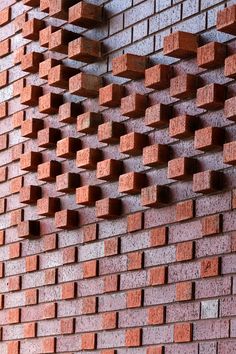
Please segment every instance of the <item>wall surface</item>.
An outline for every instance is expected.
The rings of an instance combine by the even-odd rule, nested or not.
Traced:
[[[224,60],[236,52],[236,10],[232,7],[232,25],[226,28],[224,23],[231,18],[223,18],[216,29],[216,14],[236,1],[219,0],[85,0],[99,8],[89,8],[93,16],[88,20],[86,6],[83,11],[67,9],[80,1],[42,0],[0,0],[0,269],[0,354],[48,353],[151,354],[236,354],[236,233],[236,180],[235,176],[236,152],[236,108],[235,96],[236,57]],[[195,34],[183,39],[168,37],[165,43],[169,52],[163,53],[163,39],[177,30]],[[91,41],[78,40],[70,45],[80,34]],[[195,47],[212,43],[201,52]],[[136,54],[138,57],[119,57],[126,53]],[[183,49],[173,53],[173,46],[179,46]],[[224,33],[230,28],[235,35]]]

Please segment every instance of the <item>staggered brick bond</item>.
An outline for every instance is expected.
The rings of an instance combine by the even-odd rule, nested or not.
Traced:
[[[235,166],[236,162],[236,93],[234,80],[236,76],[236,2],[226,0],[207,1],[201,0],[72,0],[2,0],[0,4],[0,271],[0,354],[50,353],[139,354],[227,354],[236,352],[236,280],[235,276],[236,226],[235,220],[236,200]]]

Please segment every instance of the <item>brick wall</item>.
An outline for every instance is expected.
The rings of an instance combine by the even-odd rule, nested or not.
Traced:
[[[235,61],[236,9],[232,7],[233,24],[225,23],[229,18],[220,19],[216,30],[217,13],[236,2],[221,0],[85,0],[98,8],[88,8],[93,15],[90,19],[84,7],[82,16],[77,7],[73,11],[68,7],[83,2],[62,0],[0,0],[0,278],[0,354],[46,353],[153,354],[221,354],[236,353],[236,290],[235,265],[236,238],[235,233],[236,187],[235,172],[236,156]],[[185,31],[180,47],[174,50],[179,38],[168,36],[178,31]],[[123,55],[128,53],[138,55],[133,57]]]

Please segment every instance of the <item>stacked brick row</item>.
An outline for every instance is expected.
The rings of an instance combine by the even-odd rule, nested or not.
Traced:
[[[236,73],[235,41],[233,35],[227,44],[216,40],[204,44],[204,36],[178,30],[165,37],[163,54],[167,57],[181,59],[173,63],[153,64],[151,57],[127,52],[115,56],[103,75],[96,73],[106,59],[106,42],[93,37],[109,16],[109,8],[116,0],[109,1],[103,6],[83,1],[52,1],[25,0],[16,3],[15,11],[28,10],[14,19],[15,36],[0,43],[3,60],[11,52],[14,39],[23,44],[15,50],[13,71],[5,70],[0,73],[1,88],[8,87],[10,75],[15,75],[11,94],[0,104],[0,112],[4,130],[11,123],[15,130],[0,136],[2,154],[1,181],[9,185],[9,192],[3,192],[0,202],[3,217],[10,216],[9,224],[5,223],[0,235],[1,274],[0,319],[1,336],[0,353],[78,353],[85,351],[104,354],[137,353],[157,354],[186,353],[222,353],[233,352],[235,345],[235,287],[234,270],[235,253],[234,217],[236,205],[234,166],[236,162],[234,80]],[[218,13],[217,28],[219,32],[236,35],[236,4]],[[13,25],[11,8],[7,7],[1,11],[2,26]],[[9,151],[10,144],[13,165],[6,166],[4,151]]]

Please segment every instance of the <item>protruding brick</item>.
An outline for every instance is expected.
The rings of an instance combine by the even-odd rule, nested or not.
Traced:
[[[165,319],[165,307],[163,306],[157,306],[148,309],[148,324],[151,325],[160,325],[164,323]]]
[[[216,127],[207,127],[195,131],[194,142],[194,148],[198,150],[206,151],[214,149],[221,148],[223,144],[224,140],[224,131],[222,128]]]
[[[18,224],[18,237],[22,238],[26,238],[38,236],[40,235],[40,222],[36,220],[27,220],[29,221],[24,221]]]
[[[169,118],[170,118],[172,113],[172,109],[170,106],[160,103],[159,103],[147,108],[145,112],[145,117],[144,121],[145,125],[150,126],[148,127],[159,128],[165,127],[167,126],[169,122]]]
[[[96,208],[96,217],[98,218],[107,219],[111,219],[119,217],[121,213],[121,201],[120,199],[112,198],[106,198],[95,202],[97,203],[95,204]]]
[[[190,342],[192,341],[193,333],[193,327],[191,323],[178,323],[174,324],[174,342],[177,343],[181,343]]]
[[[127,218],[127,232],[133,232],[138,231],[142,229],[143,229],[144,223],[144,214],[141,212],[136,212],[136,213],[128,215]]]
[[[140,251],[136,251],[138,252],[133,252],[128,254],[128,270],[137,270],[142,268],[144,263],[144,253]]]
[[[60,326],[61,334],[73,334],[75,329],[75,319],[73,318],[65,318],[60,321]]]
[[[167,243],[168,239],[168,228],[164,226],[160,227],[157,227],[151,230],[150,235],[150,246],[153,247],[163,246]]]
[[[20,194],[20,202],[26,204],[35,204],[40,197],[41,199],[41,187],[39,186],[34,185],[30,185],[22,188],[21,187]]]
[[[0,11],[0,26],[3,26],[9,22],[11,17],[11,7],[7,6],[9,7],[7,7]]]
[[[87,112],[82,114],[77,117],[77,131],[81,133],[90,134],[96,133],[98,126],[103,123],[102,117],[100,113],[92,112]]]
[[[132,194],[136,194],[140,193],[142,188],[146,186],[147,181],[146,180],[146,176],[144,173],[136,172],[131,172],[127,173],[120,175],[119,180],[119,192],[122,193]]]
[[[126,131],[125,127],[123,123],[113,121],[109,121],[98,126],[98,141],[101,142],[109,144],[115,144],[119,142],[120,138]]]
[[[81,111],[81,107],[80,104],[77,104],[73,102],[67,102],[65,103],[59,107],[59,113],[58,117],[60,122],[67,123],[75,123],[76,119],[76,118]]]
[[[107,293],[114,292],[119,290],[120,282],[120,278],[118,274],[111,274],[113,275],[108,275],[103,278],[104,282],[104,292]]]
[[[101,196],[101,190],[99,186],[91,185],[86,185],[88,186],[83,186],[76,189],[76,203],[79,204],[84,205],[91,206],[95,205],[95,203]]]
[[[38,86],[31,85],[29,86],[24,87],[20,96],[20,103],[24,105],[33,106],[33,107],[38,105],[39,99],[39,98],[42,94],[42,87]]]
[[[83,333],[81,336],[81,349],[84,350],[92,350],[96,349],[96,337],[97,339],[96,333]]]
[[[216,110],[221,108],[225,105],[224,104],[226,93],[226,89],[223,85],[214,83],[213,83],[197,89],[197,96],[196,103],[197,107],[209,110]]]
[[[55,353],[56,345],[56,338],[54,337],[47,337],[42,340],[42,353]]]
[[[30,119],[28,119],[22,122],[21,127],[21,136],[24,137],[33,138],[33,139],[37,138],[38,131],[44,128],[44,123],[42,119],[32,118]]]
[[[55,212],[59,211],[60,209],[60,200],[59,198],[51,197],[43,197],[45,198],[38,199],[37,202],[37,211],[39,215],[48,216],[54,216]]]
[[[101,106],[110,107],[116,107],[120,105],[121,104],[121,100],[124,95],[124,86],[123,86],[116,84],[110,84],[102,88],[100,88],[99,93],[99,103]]]
[[[13,83],[13,93],[14,97],[19,96],[20,96],[21,93],[26,84],[26,82],[25,78],[22,78],[18,80]]]
[[[220,275],[220,258],[218,257],[213,257],[211,258],[207,258],[202,260],[201,263],[201,271],[200,273],[202,278],[211,277],[217,276]]]
[[[21,243],[19,242],[15,243],[13,243],[9,245],[9,259],[15,259],[20,257],[21,255],[21,248],[22,250]]]
[[[36,18],[32,18],[23,24],[22,31],[22,36],[23,38],[31,40],[36,41],[39,39],[39,31],[43,29],[45,26],[45,22]]]
[[[177,116],[169,120],[169,134],[171,138],[182,139],[187,138],[192,136],[194,132],[196,126],[196,122],[197,118],[186,114],[184,115]]]
[[[61,174],[61,165],[58,161],[52,160],[50,160],[39,165],[37,171],[39,180],[46,181],[50,182],[55,181],[57,175]]]
[[[21,288],[21,276],[16,275],[18,276],[13,276],[9,278],[8,285],[8,291],[19,291]]]
[[[117,312],[107,312],[102,315],[102,329],[104,330],[115,329],[117,326],[117,318],[118,320]]]
[[[196,93],[197,87],[197,78],[195,75],[191,74],[182,74],[175,77],[170,80],[170,96],[181,99],[188,99],[194,97]]]
[[[69,59],[76,60],[87,63],[91,63],[100,60],[102,56],[102,43],[88,38],[82,37],[80,37],[69,43],[68,48],[68,57]]]
[[[193,191],[196,193],[201,193],[206,194],[215,192],[219,190],[223,187],[223,173],[219,171],[210,170],[202,172],[199,172],[193,175]]]
[[[158,144],[153,144],[155,145],[151,145],[144,147],[143,152],[143,164],[146,166],[157,166],[165,164],[168,162],[170,153],[168,145]]]
[[[68,247],[63,249],[63,264],[68,264],[75,263],[77,260],[77,248],[75,247]]]
[[[228,33],[234,35],[236,35],[236,5],[232,5],[220,11],[218,11],[217,16],[217,21],[216,26],[217,30],[223,32]]]
[[[125,333],[125,343],[126,347],[137,347],[141,346],[142,342],[142,332],[141,328],[136,328],[132,329],[127,329]]]
[[[227,49],[226,45],[222,43],[216,42],[211,42],[202,46],[197,49],[197,65],[202,68],[211,69],[224,65],[224,60],[226,55]]]
[[[231,98],[230,98],[225,101],[224,110],[224,114],[227,119],[234,121],[236,121],[236,96]]]
[[[236,165],[236,141],[232,141],[232,142],[227,143],[223,145],[223,162],[226,164],[232,165]]]
[[[40,4],[40,0],[23,0],[23,4],[29,6],[34,7],[38,7]]]
[[[1,103],[0,104],[0,119],[5,118],[7,116],[8,112],[8,102],[3,102]]]
[[[89,278],[96,277],[98,273],[98,265],[97,260],[91,260],[83,263],[83,278],[85,279]]]
[[[50,39],[50,35],[51,36],[53,32],[55,32],[58,28],[54,26],[47,26],[46,28],[42,29],[39,33],[39,40],[40,46],[47,48],[48,48]],[[46,0],[48,1],[50,0]]]
[[[34,172],[37,171],[38,165],[42,163],[42,154],[39,152],[31,151],[21,155],[20,160],[20,168],[23,170],[30,171]]]
[[[39,98],[39,108],[38,108],[40,113],[49,114],[53,115],[58,113],[59,107],[63,102],[63,97],[61,94],[57,94],[51,92],[44,95]]]
[[[39,77],[42,79],[46,79],[48,78],[48,74],[51,68],[52,68],[60,64],[60,61],[53,58],[48,58],[39,64]]]
[[[30,52],[32,53],[28,53],[23,56],[21,62],[21,70],[27,72],[33,73],[37,73],[39,70],[39,64],[44,60],[44,56],[42,53],[36,52]]]
[[[75,298],[76,294],[76,283],[72,282],[68,282],[70,283],[66,283],[62,284],[62,299],[65,300],[69,300]]]
[[[101,150],[94,148],[87,148],[77,151],[76,158],[76,166],[80,168],[89,169],[96,169],[97,162],[101,160],[102,160],[102,154]]]
[[[69,11],[68,22],[75,25],[86,28],[92,28],[98,26],[102,23],[103,18],[102,17],[102,8],[103,7],[88,3],[84,1],[80,1],[80,2],[69,8]]]
[[[53,17],[67,21],[68,19],[68,14],[69,8],[73,5],[77,3],[77,1],[75,0],[68,1],[66,0],[50,0],[49,12],[49,16]]]
[[[195,168],[195,163],[194,159],[186,157],[179,157],[181,158],[176,158],[169,161],[168,164],[168,177],[169,179],[182,180],[190,179],[192,176],[194,172]]]
[[[39,266],[39,256],[37,255],[31,255],[33,256],[29,256],[25,258],[25,268],[26,272],[30,272],[37,271]]]
[[[147,207],[159,207],[164,205],[168,203],[169,201],[169,190],[167,186],[163,186],[153,185],[141,189],[141,205]]]
[[[36,305],[38,300],[38,289],[30,289],[25,291],[25,305]]]
[[[78,73],[78,70],[74,68],[60,64],[58,65],[53,67],[49,70],[48,75],[48,83],[50,86],[57,87],[68,90],[69,88],[69,80],[70,78]]]
[[[37,135],[38,139],[38,145],[39,147],[48,148],[55,148],[57,141],[61,139],[61,133],[60,129],[50,127],[43,129],[39,130]]]
[[[119,177],[123,170],[123,161],[112,159],[106,159],[108,160],[104,160],[97,163],[97,170],[96,175],[97,179],[103,179],[101,180],[111,181],[118,180]]]
[[[21,31],[22,31],[23,25],[28,21],[29,15],[28,17],[28,12],[23,12],[14,19],[14,27],[15,33],[17,33]]]
[[[194,243],[191,241],[186,241],[188,242],[178,243],[176,246],[176,261],[188,261],[193,259],[194,255]]]
[[[135,132],[133,132],[128,134],[127,134],[120,137],[120,152],[125,154],[132,155],[138,155],[142,154],[143,148],[148,145],[148,136],[144,134]]]
[[[82,301],[82,314],[93,314],[97,312],[97,310],[98,298],[94,296],[89,296],[91,297],[83,298]]]
[[[85,225],[83,228],[83,242],[90,242],[96,240],[98,235],[98,224],[94,223],[93,224]]]
[[[108,239],[104,240],[104,254],[106,257],[116,255],[119,253],[119,238],[110,238],[112,239]]]
[[[19,354],[20,352],[20,341],[11,341],[7,343],[7,354]]]
[[[1,71],[0,74],[0,88],[1,88],[5,87],[8,83],[8,75],[9,77],[8,73],[9,74],[8,70],[3,70],[5,71]],[[13,84],[13,85],[14,95],[16,90],[14,84],[16,85],[17,81],[14,83]]]
[[[202,236],[209,236],[217,234],[221,232],[222,230],[222,219],[220,214],[215,214],[217,215],[213,215],[207,216],[201,219],[201,222]]]
[[[25,111],[21,111],[14,113],[12,117],[12,123],[13,129],[15,129],[21,127],[22,122],[25,120]]]
[[[164,354],[164,346],[150,346],[152,347],[148,347],[147,350],[146,354]]]
[[[80,73],[70,78],[69,83],[69,89],[70,93],[76,95],[91,98],[93,98],[97,96],[99,92],[99,90],[102,86],[102,79],[101,77],[85,73]]]
[[[24,338],[26,339],[30,338],[34,338],[36,337],[37,329],[37,323],[35,322],[31,322],[33,323],[28,323],[24,324]]]
[[[9,54],[10,53],[10,49],[11,43],[9,38],[6,39],[0,42],[0,58],[1,58]]]
[[[67,55],[68,51],[68,45],[70,41],[74,40],[77,36],[76,34],[72,32],[62,28],[54,32],[50,35],[48,47],[50,51],[52,51],[59,52],[59,53]]]
[[[168,65],[160,64],[159,64],[145,70],[145,87],[150,88],[158,90],[166,89],[170,84],[170,80],[173,74],[172,67]]]
[[[168,272],[167,273],[168,268],[164,266],[158,266],[160,267],[156,267],[149,269],[148,276],[149,280],[149,284],[152,286],[158,285],[162,285],[166,283],[167,282],[167,278]]]
[[[112,62],[112,73],[114,76],[118,76],[136,80],[144,77],[146,66],[146,57],[128,53],[123,55],[122,55],[113,59]]]
[[[185,58],[193,56],[195,56],[197,52],[198,42],[198,38],[196,34],[181,31],[177,31],[165,37],[163,46],[164,46],[163,50],[163,54],[169,56],[177,58]]]
[[[68,210],[62,210],[55,213],[55,224],[57,228],[62,229],[74,229],[78,227],[78,212],[75,210],[70,210],[66,209]]]
[[[133,118],[137,118],[141,117],[145,115],[145,110],[147,106],[147,96],[138,93],[134,93],[130,95],[122,98],[121,101],[121,115]]]
[[[195,209],[195,205],[193,200],[185,200],[187,201],[179,202],[176,206],[176,222],[190,219],[194,217]]]
[[[79,149],[81,145],[80,140],[77,138],[71,137],[67,137],[58,141],[57,144],[56,153],[57,157],[71,159],[75,158],[76,154],[76,153]]]
[[[176,301],[189,301],[193,299],[194,294],[194,290],[193,283],[191,282],[182,282],[176,284]]]
[[[143,296],[143,294],[142,289],[139,289],[135,290],[131,290],[126,293],[126,304],[127,308],[137,308],[142,306]]]
[[[21,158],[20,157],[24,152],[24,144],[20,144],[12,146],[11,151],[11,160],[13,161],[17,161]]]
[[[69,193],[74,193],[75,189],[80,186],[80,176],[79,174],[67,172],[68,173],[61,174],[57,176],[56,177],[56,190],[60,192]]]

